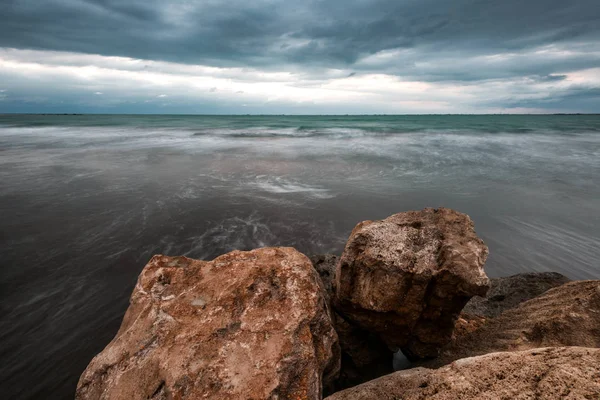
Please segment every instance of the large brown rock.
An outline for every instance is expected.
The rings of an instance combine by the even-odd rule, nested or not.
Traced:
[[[383,400],[387,399],[424,400],[527,399],[600,399],[600,350],[580,347],[562,347],[538,349],[519,352],[504,352],[463,359],[437,370],[418,368],[397,372],[337,393],[327,398],[327,400],[355,400],[364,399]]]
[[[344,317],[363,328],[376,333],[393,349],[402,348],[404,353],[411,358],[432,357],[436,356],[440,347],[450,341],[456,317],[473,295],[484,296],[488,289],[489,281],[483,269],[488,252],[486,245],[475,234],[473,222],[468,216],[449,209],[441,208],[399,213],[380,221],[366,221],[358,224],[352,232],[337,267],[335,305]]]
[[[600,281],[574,281],[552,289],[537,297],[506,311],[496,318],[486,320],[478,329],[460,336],[443,348],[439,357],[421,364],[429,367],[437,367],[446,365],[458,359],[501,351],[513,351],[552,346],[576,346],[600,348]]]
[[[308,258],[291,248],[265,248],[247,252],[234,251],[208,262],[181,257],[154,256],[142,272],[131,298],[131,303],[118,333],[111,343],[93,359],[81,377],[77,388],[76,399],[249,399],[286,398],[319,399],[322,395],[322,385],[335,379],[339,366],[339,346],[319,279]]]

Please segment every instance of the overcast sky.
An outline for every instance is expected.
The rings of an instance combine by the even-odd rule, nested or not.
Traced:
[[[395,113],[600,112],[600,0],[324,0],[320,1],[242,0],[0,0],[0,112],[207,113],[286,113],[305,114],[346,113]]]

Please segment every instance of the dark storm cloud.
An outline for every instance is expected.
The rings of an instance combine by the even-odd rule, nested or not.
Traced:
[[[288,1],[284,0],[162,0],[0,0],[0,112],[40,108],[95,111],[126,110],[138,112],[182,111],[191,112],[308,112],[313,109],[319,112],[502,112],[506,109],[520,112],[573,111],[598,112],[600,108],[600,6],[597,0],[349,0]]]
[[[547,81],[556,81],[563,77],[565,72],[596,67],[600,64],[600,41],[582,44],[574,42],[570,43],[564,43],[558,48],[549,48],[544,51],[526,48],[517,50],[507,49],[503,50],[497,49],[493,51],[488,47],[477,49],[434,49],[423,47],[399,52],[396,56],[370,62],[366,60],[354,65],[355,69],[373,70],[431,82],[448,81],[473,81],[491,79],[503,79],[528,76],[534,79],[541,79],[545,76]]]
[[[600,104],[600,88],[596,87],[591,87],[579,85],[571,87],[567,90],[545,96],[541,98],[528,100],[519,100],[513,101],[509,100],[502,103],[503,106],[514,107],[542,108],[569,109],[593,109],[592,106]]]
[[[549,75],[541,76],[537,79],[540,81],[545,82],[551,82],[562,81],[566,79],[568,77],[565,75],[551,75],[553,74]]]
[[[278,1],[206,1],[202,2],[137,0],[4,0],[0,17],[0,46],[8,47],[69,51],[222,66],[260,66],[272,68],[287,65],[347,68],[361,58],[388,49],[414,49],[413,59],[397,60],[393,73],[401,74],[422,59],[433,60],[450,53],[467,57],[506,52],[515,52],[550,44],[598,43],[600,39],[600,7],[597,0],[556,1],[552,0],[456,0],[426,0],[318,1],[300,2]],[[463,80],[487,78],[478,71],[452,71],[451,67],[447,77],[442,73],[424,74],[426,79],[454,79]],[[520,71],[515,64],[516,73],[549,75],[555,72],[552,67],[536,72],[536,66]],[[581,68],[588,67],[598,59],[573,57]]]

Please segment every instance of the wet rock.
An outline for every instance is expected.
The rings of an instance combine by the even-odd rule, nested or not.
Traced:
[[[600,295],[598,291],[600,281],[574,281],[549,290],[540,296],[525,302],[514,308],[506,311],[497,317],[486,321],[482,326],[468,334],[462,335],[442,349],[439,358],[421,363],[428,367],[439,367],[450,363],[458,359],[501,351],[513,351],[552,346],[576,346],[600,348]]]
[[[502,352],[458,360],[452,364],[436,370],[416,368],[391,374],[330,396],[326,400],[355,400],[364,399],[383,400],[387,399],[420,400],[429,399],[434,400],[511,399],[600,399],[600,350],[576,347],[560,347],[539,349],[517,352]]]
[[[570,281],[570,279],[558,273],[552,272],[544,272],[540,273],[523,273],[507,277],[495,278],[490,279],[491,285],[490,289],[485,297],[474,296],[467,304],[462,312],[474,316],[478,316],[486,318],[492,318],[497,316],[506,310],[516,307],[521,303],[536,297],[555,287],[560,286]]]
[[[472,296],[486,294],[490,282],[482,269],[488,254],[487,246],[475,234],[473,223],[468,216],[449,209],[440,208],[396,214],[380,221],[366,221],[357,225],[351,234],[336,270],[336,295],[334,301],[336,308],[344,317],[364,329],[375,333],[393,350],[401,348],[409,358],[436,357],[440,348],[450,340],[457,316]]]
[[[155,256],[142,271],[132,295],[131,302],[119,331],[111,343],[92,360],[79,380],[76,399],[241,399],[291,398],[318,399],[322,396],[322,386],[329,384],[337,377],[340,359],[337,335],[333,329],[326,300],[316,273],[307,257],[291,248],[265,248],[247,252],[234,251],[208,262],[179,257]]]

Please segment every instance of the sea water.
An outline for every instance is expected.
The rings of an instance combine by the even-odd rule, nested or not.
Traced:
[[[450,207],[470,215],[478,233],[491,249],[486,269],[491,277],[530,271],[557,271],[575,279],[600,278],[600,115],[504,116],[169,116],[77,115],[55,116],[0,115],[0,236],[1,264],[0,377],[5,398],[72,398],[77,380],[91,358],[111,340],[118,328],[138,274],[153,254],[183,255],[208,260],[231,250],[271,246],[293,246],[305,253],[340,253],[353,226],[364,219],[382,219],[396,212],[433,207]]]

